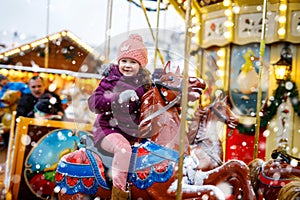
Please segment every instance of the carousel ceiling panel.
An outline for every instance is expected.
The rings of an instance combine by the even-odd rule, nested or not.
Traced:
[[[264,20],[263,12],[264,8],[263,6],[264,0],[225,0],[221,1],[215,0],[192,0],[191,4],[192,8],[191,15],[193,19],[192,28],[199,31],[193,32],[194,36],[197,40],[200,47],[205,48],[212,46],[223,46],[230,43],[242,45],[255,42],[260,42],[262,37],[263,29],[265,26],[265,43],[269,44],[281,41],[288,41],[294,43],[299,43],[300,39],[300,0],[267,0],[267,8],[266,17]],[[187,0],[169,0],[170,4],[179,12],[181,16],[185,19],[185,15],[187,4]]]

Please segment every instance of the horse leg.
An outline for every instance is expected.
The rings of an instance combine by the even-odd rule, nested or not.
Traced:
[[[256,158],[248,164],[248,165],[250,172],[250,176],[252,185],[257,198],[259,197],[259,174],[260,174],[262,170],[262,166],[264,162],[262,159]]]
[[[197,185],[190,185],[183,182],[182,183],[182,199],[186,200],[190,199],[197,200],[209,199],[210,200],[225,200],[225,196],[223,192],[217,187],[213,185],[201,185],[203,186]],[[176,199],[177,191],[177,181],[174,181],[171,185],[167,190],[155,189],[152,188],[149,192],[150,197],[151,195],[151,199],[160,200],[172,200]],[[163,192],[166,191],[165,195]]]
[[[236,196],[240,194],[242,191],[243,199],[255,200],[257,198],[256,197],[251,184],[249,172],[249,169],[246,164],[240,161],[239,161],[232,160],[225,163],[221,166],[207,172],[197,171],[196,175],[195,176],[195,184],[200,185],[220,185],[225,183],[230,185],[230,181],[232,183],[234,187],[232,187],[233,191],[233,195]]]
[[[205,199],[214,200],[225,200],[225,195],[217,186],[211,185],[205,185],[201,186],[193,185],[185,185],[184,183],[183,188],[182,199],[186,199],[201,200]]]
[[[57,196],[58,196],[58,200],[90,200],[95,199],[90,197],[90,196],[80,193],[75,194],[71,195],[63,193],[64,192],[59,192]]]

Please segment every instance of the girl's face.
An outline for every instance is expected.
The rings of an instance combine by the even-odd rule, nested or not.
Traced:
[[[128,58],[124,58],[119,61],[119,69],[121,73],[125,76],[133,76],[137,74],[139,70],[140,65],[139,64],[138,62],[132,59]]]

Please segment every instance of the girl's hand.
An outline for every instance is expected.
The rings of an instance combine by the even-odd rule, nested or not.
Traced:
[[[128,100],[133,101],[137,101],[139,98],[134,90],[126,90],[122,92],[121,92],[119,96],[118,102],[121,104],[122,103],[130,101]]]

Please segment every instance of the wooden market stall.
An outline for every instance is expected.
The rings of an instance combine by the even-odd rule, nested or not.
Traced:
[[[191,31],[196,42],[195,48],[191,54],[196,57],[198,68],[201,74],[206,81],[208,86],[202,97],[201,105],[205,106],[211,103],[218,93],[222,93],[229,96],[229,100],[233,110],[239,117],[240,121],[238,126],[233,132],[225,131],[226,136],[224,140],[225,160],[234,159],[244,160],[247,164],[257,153],[259,158],[268,159],[273,149],[281,145],[285,146],[290,154],[300,158],[299,147],[299,122],[300,109],[298,89],[300,82],[299,75],[300,61],[299,57],[300,49],[300,2],[296,0],[268,0],[266,6],[267,10],[264,24],[263,1],[255,0],[251,1],[241,0],[192,0],[192,16]],[[186,11],[186,1],[178,0],[170,0],[169,2],[184,19]],[[288,75],[283,79],[277,79],[276,68],[283,62]],[[261,89],[261,107],[257,108],[258,90]],[[259,131],[257,134],[255,126],[258,118],[260,119]],[[255,139],[258,135],[258,151],[255,153]],[[262,111],[260,117],[256,117],[257,110]],[[265,45],[261,52],[260,45]],[[262,76],[258,76],[261,68]]]
[[[5,51],[0,54],[0,64],[10,65],[27,66],[46,68],[54,69],[67,70],[77,72],[89,73],[93,73],[97,72],[97,68],[101,65],[105,58],[102,56],[90,46],[83,42],[70,31],[62,31],[57,33],[49,35],[45,37],[27,44],[22,45],[18,47]]]
[[[66,30],[52,34],[34,41],[0,53],[0,73],[8,77],[10,81],[18,81],[27,83],[28,80],[34,75],[38,74],[43,77],[49,90],[54,91],[61,95],[62,91],[67,89],[75,83],[77,87],[89,94],[91,93],[98,83],[99,78],[98,71],[104,61],[104,57],[92,47],[82,41],[71,32]]]

